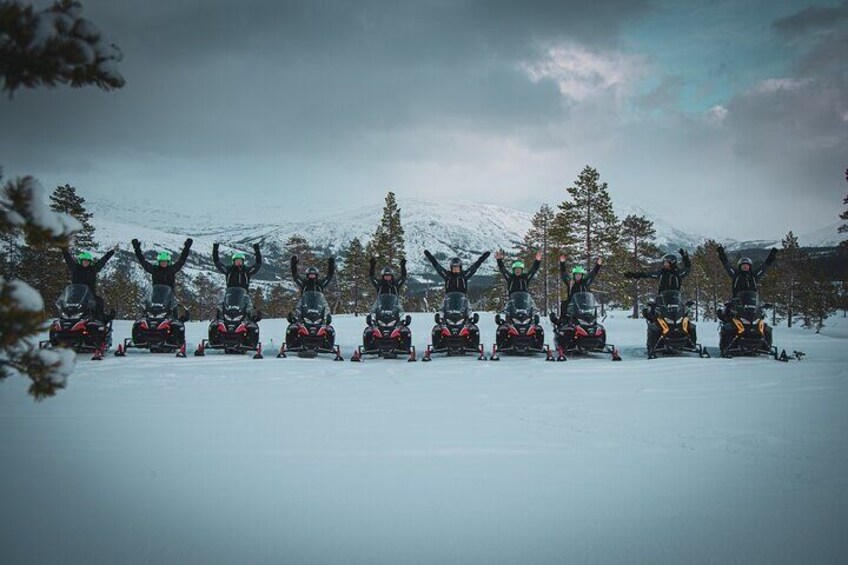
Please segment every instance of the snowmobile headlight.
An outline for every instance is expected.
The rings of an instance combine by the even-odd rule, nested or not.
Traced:
[[[669,326],[665,319],[657,317],[657,322],[659,325],[663,334],[667,334],[669,331]]]
[[[738,335],[744,333],[744,326],[742,322],[737,318],[735,318],[732,320],[737,330]]]
[[[684,317],[682,320],[682,328],[685,333],[688,333],[689,329],[689,321],[688,317]]]
[[[763,320],[761,319],[760,318],[758,325],[758,329],[761,335],[764,335],[764,327],[765,325]]]

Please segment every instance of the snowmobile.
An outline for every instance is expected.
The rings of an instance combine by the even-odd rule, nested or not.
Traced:
[[[76,353],[94,353],[92,360],[100,360],[111,345],[112,341],[112,324],[111,320],[98,319],[96,299],[87,285],[81,284],[71,284],[66,286],[55,305],[58,311],[59,317],[52,322],[49,333],[49,340],[39,342],[39,347],[65,347],[73,349]]]
[[[411,345],[411,316],[405,315],[398,295],[390,294],[378,295],[366,319],[367,326],[363,333],[363,344],[357,348],[350,360],[358,363],[364,355],[375,355],[387,359],[393,359],[400,355],[407,355],[409,363],[416,361],[416,354],[415,347]]]
[[[668,290],[661,293],[657,300],[653,300],[648,303],[649,308],[644,309],[642,313],[647,322],[647,354],[649,359],[655,359],[660,354],[674,355],[683,352],[697,353],[702,358],[710,357],[709,353],[706,348],[697,343],[697,325],[689,319],[689,308],[695,303],[683,301],[682,293],[678,290]]]
[[[440,311],[435,314],[435,325],[431,333],[432,342],[425,351],[422,361],[429,362],[433,353],[445,353],[449,356],[464,355],[469,352],[478,353],[478,361],[486,359],[480,340],[479,328],[475,325],[479,322],[479,314],[471,312],[468,299],[464,293],[458,292],[451,292],[445,296]]]
[[[718,309],[719,316],[722,321],[720,328],[720,353],[722,357],[770,355],[776,360],[789,361],[785,349],[780,355],[777,348],[772,343],[772,328],[765,323],[764,310],[772,306],[762,302],[757,291],[744,291],[739,293],[732,300],[728,308],[724,310]]]
[[[285,341],[278,354],[277,358],[285,358],[287,352],[296,352],[299,357],[314,358],[320,353],[335,354],[334,361],[343,361],[339,347],[335,343],[335,330],[331,324],[332,319],[329,306],[323,293],[316,291],[307,291],[301,296],[296,305],[294,313],[288,315],[289,326],[286,331]]]
[[[259,339],[259,327],[257,323],[261,320],[261,313],[252,311],[247,291],[240,287],[227,287],[221,306],[217,309],[216,318],[209,323],[208,338],[203,340],[195,351],[194,356],[203,356],[207,348],[222,350],[228,354],[243,354],[249,351],[255,351],[254,360],[263,358],[261,343]]]
[[[597,311],[597,303],[592,292],[579,292],[572,295],[563,317],[557,318],[553,313],[550,318],[554,326],[554,342],[557,352],[556,361],[563,361],[567,359],[566,354],[603,353],[610,354],[613,361],[621,361],[618,349],[606,342],[607,336],[604,326],[598,322]]]
[[[504,313],[496,315],[495,321],[498,326],[496,335],[496,339],[490,359],[492,361],[499,361],[499,352],[517,355],[530,355],[540,353],[546,354],[547,359],[552,359],[552,353],[549,347],[544,344],[544,329],[539,322],[539,315],[535,304],[529,292],[522,291],[511,293]]]
[[[185,357],[186,342],[185,337],[185,323],[190,318],[187,311],[181,316],[177,316],[178,304],[172,288],[166,285],[154,285],[145,300],[143,314],[139,319],[134,322],[132,329],[132,337],[124,339],[115,352],[115,356],[121,357],[126,355],[127,350],[132,348],[147,349],[152,353],[171,353],[176,352],[177,357]]]

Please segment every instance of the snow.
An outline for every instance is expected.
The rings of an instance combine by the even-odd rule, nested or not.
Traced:
[[[25,282],[20,280],[13,280],[8,283],[9,293],[19,309],[28,312],[41,312],[44,308],[44,303],[40,294],[31,286]],[[0,286],[5,282],[0,277]]]
[[[617,315],[605,321],[612,340],[622,348],[623,363],[598,358],[557,363],[506,357],[499,363],[437,358],[430,364],[369,360],[361,364],[273,357],[285,324],[280,319],[261,322],[267,357],[263,360],[213,354],[183,359],[137,352],[97,363],[81,358],[65,390],[38,405],[27,398],[25,379],[9,379],[0,386],[0,540],[5,563],[81,563],[394,563],[844,563],[848,557],[848,480],[844,472],[848,463],[848,332],[843,318],[834,318],[821,336],[801,329],[775,329],[779,346],[808,353],[803,362],[780,363],[767,359],[643,358],[644,322]],[[345,357],[360,338],[363,319],[340,315],[334,320]],[[433,316],[413,313],[414,343],[423,351]],[[700,324],[701,340],[714,352],[718,341],[714,324]],[[491,313],[480,316],[484,342],[491,343],[494,328]],[[189,323],[190,344],[202,338],[205,322]],[[116,339],[128,336],[130,322],[116,322]]]
[[[35,227],[44,229],[56,237],[64,236],[80,230],[82,226],[76,219],[66,213],[57,213],[51,210],[47,204],[44,190],[40,183],[31,177],[25,177],[23,189],[28,193],[29,197],[27,201],[28,207],[25,212]]]

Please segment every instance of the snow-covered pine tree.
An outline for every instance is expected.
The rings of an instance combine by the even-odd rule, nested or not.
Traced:
[[[799,293],[804,271],[809,266],[810,258],[806,252],[800,248],[798,239],[790,229],[782,241],[781,250],[773,265],[761,282],[761,293],[764,300],[775,304],[773,323],[776,323],[776,316],[786,317],[787,327],[793,327],[798,311]]]
[[[569,199],[564,201],[558,206],[559,210],[555,218],[552,231],[555,241],[572,261],[580,260],[587,269],[591,269],[597,256],[606,257],[611,255],[615,247],[619,242],[619,223],[614,211],[606,182],[600,182],[600,175],[596,169],[586,165],[572,186],[566,189]]]
[[[114,309],[117,319],[132,319],[140,314],[145,295],[149,290],[144,288],[138,281],[136,268],[137,262],[127,253],[118,252],[111,262],[110,269],[102,279],[98,287],[98,291],[103,297],[106,309]]]
[[[630,214],[621,222],[621,245],[627,252],[628,260],[627,271],[639,271],[645,269],[648,263],[658,255],[659,251],[655,243],[656,231],[652,221],[643,216]],[[632,312],[632,318],[639,318],[639,306],[644,284],[639,284],[644,282],[634,278],[630,283],[631,288]]]
[[[371,257],[377,257],[378,269],[387,264],[397,271],[401,260],[406,258],[404,231],[401,220],[401,211],[397,204],[394,192],[388,192],[386,197],[381,219],[368,245],[368,251]]]
[[[85,207],[85,199],[76,193],[76,188],[68,184],[56,187],[50,197],[50,208],[55,212],[66,213],[77,219],[82,226],[81,230],[75,234],[73,239],[75,249],[91,251],[98,249],[94,238],[95,228],[90,221],[93,216]]]

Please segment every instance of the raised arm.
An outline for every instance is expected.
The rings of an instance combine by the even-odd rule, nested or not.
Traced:
[[[327,273],[326,277],[322,280],[321,285],[322,288],[326,288],[330,284],[333,279],[335,272],[335,260],[332,256],[328,260]]]
[[[691,262],[688,253],[684,250],[680,248],[679,252],[682,258],[683,265],[683,269],[678,272],[678,276],[682,279],[686,277],[691,271]]]
[[[508,282],[511,280],[511,274],[507,270],[503,258],[497,258],[497,266],[499,271],[502,275],[504,279]]]
[[[213,263],[218,270],[223,274],[227,274],[227,270],[225,266],[221,263],[219,255],[219,243],[213,243],[213,250],[212,255],[213,259]]]
[[[66,247],[62,247],[61,252],[66,264],[72,272],[75,267],[75,263],[72,257],[68,248]]]
[[[376,258],[372,257],[369,261],[369,279],[374,287],[379,291],[380,285],[380,281],[376,278],[375,274],[376,266]]]
[[[776,248],[772,248],[768,256],[765,261],[754,274],[756,280],[759,280],[765,273],[768,268],[772,265],[776,258],[778,251]]]
[[[396,282],[396,286],[399,292],[402,286],[406,283],[407,276],[406,263],[406,259],[401,259],[400,264],[401,276]]]
[[[153,265],[145,258],[141,249],[141,245],[138,239],[133,239],[131,243],[132,243],[133,249],[138,262],[143,269],[144,270],[149,273],[153,273]]]
[[[424,251],[425,256],[430,262],[434,268],[438,275],[445,279],[448,277],[448,273],[438,262],[435,258],[428,250]]]
[[[540,259],[536,258],[531,266],[531,267],[527,274],[527,281],[528,283],[534,278],[538,271],[540,267],[541,263]]]
[[[249,272],[251,276],[254,275],[260,271],[262,266],[262,258],[260,250],[259,244],[254,244],[253,247],[255,258],[255,264],[251,267]]]
[[[723,267],[729,276],[732,278],[736,275],[735,271],[730,265],[726,254],[723,246],[717,246],[716,250],[718,257]]]
[[[105,266],[115,253],[117,249],[117,245],[112,249],[111,249],[105,254],[93,265],[96,272],[99,272]]]
[[[564,256],[560,256],[559,269],[561,280],[566,283],[569,283],[571,277],[570,276],[567,270],[566,262]]]
[[[595,266],[589,274],[587,275],[585,285],[586,287],[590,287],[592,285],[595,278],[601,270],[602,266],[602,259],[598,258]]]
[[[185,242],[183,249],[179,257],[175,263],[174,266],[175,271],[180,271],[183,267],[188,258],[193,241],[190,237]]]
[[[473,277],[476,272],[486,259],[490,256],[490,252],[486,250],[469,268],[465,274],[466,281]]]

